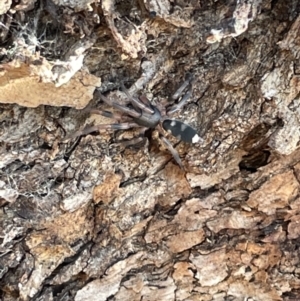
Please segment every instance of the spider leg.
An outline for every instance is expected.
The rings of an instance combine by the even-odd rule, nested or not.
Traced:
[[[112,102],[107,98],[104,95],[100,94],[100,98],[106,103],[111,106],[121,111],[122,112],[127,114],[131,116],[132,117],[137,118],[141,116],[142,115],[138,112],[134,110],[127,107],[121,105],[114,102]]]
[[[172,106],[167,110],[167,115],[169,116],[180,110],[186,103],[191,96],[192,92],[192,86],[193,78],[191,74],[189,73],[188,73],[185,80],[182,84],[173,95],[171,98],[173,99],[171,100],[177,100],[183,93],[186,88],[190,85],[190,86],[187,92],[185,93],[180,101]]]
[[[145,139],[145,132],[147,129],[146,127],[142,127],[137,131],[139,132],[139,136],[136,137],[130,140],[120,141],[120,144],[121,142],[123,146],[128,147],[126,146],[131,146],[139,143]],[[142,135],[143,137],[140,136]]]
[[[186,78],[185,80],[172,96],[172,100],[176,100],[177,99],[181,96],[183,92],[186,88],[191,82],[192,78],[192,75],[191,74],[187,74]]]
[[[103,129],[112,130],[123,130],[132,128],[140,126],[133,122],[127,122],[125,123],[121,123],[107,124],[103,124],[92,126],[88,126],[85,128],[76,132],[70,136],[65,138],[64,141],[65,141],[76,138],[80,136],[84,136],[93,132],[95,132],[99,131]]]
[[[183,165],[178,153],[174,148],[171,143],[170,143],[168,139],[167,139],[163,136],[161,136],[161,139],[167,148],[170,152],[177,163],[182,169],[184,169]]]
[[[163,129],[162,129],[161,125],[158,125],[157,129],[160,134],[160,138],[161,140],[165,145],[169,151],[172,155],[175,160],[180,167],[180,168],[184,169],[183,165],[178,153],[174,148],[168,139],[164,137],[163,133]]]
[[[122,116],[117,114],[111,113],[113,112],[102,110],[96,109],[92,109],[88,112],[90,112],[90,114],[94,114],[101,115],[105,117],[110,118],[116,120],[121,120],[122,118]]]
[[[123,91],[124,91],[128,98],[129,99],[130,99],[133,105],[150,114],[154,114],[154,110],[147,106],[143,103],[137,99],[130,95],[129,91],[125,88],[124,84],[121,81],[121,86]]]
[[[132,139],[128,140],[125,140],[117,141],[125,147],[132,146],[138,144],[144,140],[145,138],[145,131],[148,129],[145,127],[139,127],[141,128],[137,130],[138,132],[138,136],[137,136]]]
[[[181,109],[186,103],[191,96],[192,92],[192,91],[191,87],[187,92],[182,98],[179,103],[175,104],[176,105],[171,106],[171,108],[167,110],[167,115],[169,116],[180,110],[181,110]]]
[[[141,102],[148,106],[151,106],[151,102],[149,100],[145,95],[141,95],[139,98]]]
[[[90,127],[88,127],[82,130],[82,135],[86,135],[90,133],[98,131],[103,129],[114,130],[124,130],[129,129],[140,126],[133,122],[125,122],[123,123],[104,124],[97,125]]]
[[[131,140],[125,141],[121,141],[122,145],[126,147],[134,145],[139,143],[143,141],[145,139],[142,137],[137,137]]]

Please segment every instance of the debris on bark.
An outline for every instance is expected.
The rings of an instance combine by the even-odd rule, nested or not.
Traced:
[[[45,1],[6,2],[0,8],[1,71],[0,84],[0,234],[0,300],[68,301],[99,300],[259,300],[296,300],[300,299],[299,254],[298,250],[300,209],[299,93],[299,1],[203,1],[138,0],[134,1]],[[139,130],[115,131],[106,130],[72,139],[72,134],[86,125],[112,123],[110,118],[90,113],[91,109],[112,110],[100,101],[99,93],[126,105],[128,101],[121,87],[122,81],[131,95],[147,97],[154,104],[170,104],[170,97],[188,73],[193,74],[193,92],[187,104],[175,117],[196,128],[203,141],[199,144],[189,145],[170,138],[183,163],[185,170],[181,170],[159,142],[157,131],[148,130],[139,144],[125,144],[140,135]],[[211,35],[211,29],[223,30]]]

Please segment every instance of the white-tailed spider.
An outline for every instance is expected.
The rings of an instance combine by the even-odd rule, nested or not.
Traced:
[[[113,130],[124,130],[139,127],[145,132],[148,129],[157,129],[160,135],[160,138],[172,155],[179,166],[183,168],[181,160],[177,151],[173,147],[167,138],[164,137],[165,131],[171,134],[180,140],[189,143],[196,143],[201,140],[195,129],[179,120],[171,119],[169,117],[184,107],[191,95],[192,89],[191,82],[192,80],[190,74],[183,83],[172,96],[171,99],[175,101],[182,97],[178,103],[166,108],[159,104],[155,105],[151,104],[149,100],[145,96],[135,97],[130,94],[122,83],[122,89],[125,93],[129,101],[127,105],[122,105],[109,99],[100,93],[100,97],[105,103],[121,112],[121,116],[118,116],[110,112],[96,109],[91,110],[91,113],[98,114],[113,119],[118,120],[118,123],[102,124],[90,126],[78,131],[72,135],[67,140],[74,138],[104,129]]]

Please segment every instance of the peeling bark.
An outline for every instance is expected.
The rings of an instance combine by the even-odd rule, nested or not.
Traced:
[[[1,6],[1,27],[0,98],[0,234],[0,300],[25,300],[131,300],[300,300],[299,226],[300,214],[300,165],[299,56],[300,6],[298,1],[232,1],[176,1],[143,0],[131,1],[44,1],[7,2]],[[86,125],[112,122],[105,117],[88,113],[91,108],[112,110],[98,99],[99,92],[121,103],[129,102],[120,88],[122,80],[132,95],[145,95],[154,103],[167,103],[188,72],[193,74],[193,96],[176,117],[196,128],[204,142],[196,145],[188,145],[168,136],[181,157],[185,170],[180,169],[158,140],[156,131],[147,132],[141,144],[128,146],[122,142],[133,140],[140,132],[133,130],[112,132],[107,130],[68,141],[64,139]]]

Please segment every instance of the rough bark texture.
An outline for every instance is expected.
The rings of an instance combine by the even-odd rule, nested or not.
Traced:
[[[7,0],[0,4],[1,21],[0,110],[0,228],[1,232],[0,263],[0,301],[17,300],[92,300],[163,300],[257,300],[300,300],[300,264],[299,259],[300,227],[300,153],[298,146],[300,139],[300,4],[298,0],[181,1],[155,0],[118,1],[114,0],[93,1],[51,0],[39,1],[21,0],[17,4]],[[156,103],[167,101],[188,73],[194,74],[193,96],[176,117],[195,127],[203,139],[202,144],[190,145],[171,139],[181,157],[185,170],[180,169],[158,140],[156,131],[149,133],[142,143],[128,147],[121,141],[135,139],[136,131],[105,131],[66,142],[63,138],[88,124],[110,123],[109,119],[95,115],[89,116],[86,110],[76,110],[86,106],[96,88],[110,97],[124,98],[120,83],[124,82],[132,94],[143,94]],[[90,107],[107,108],[94,94]]]

